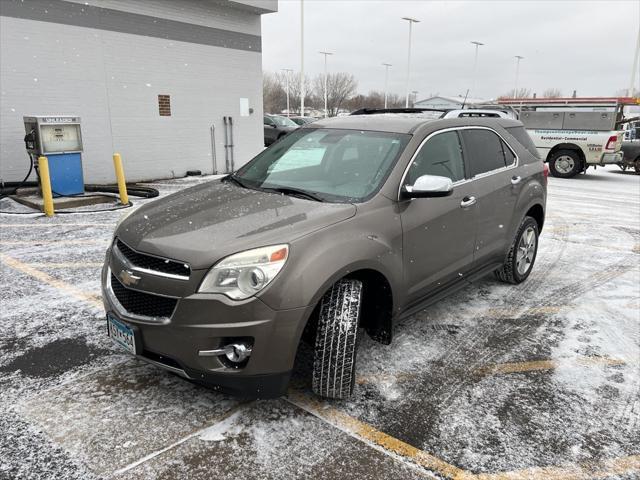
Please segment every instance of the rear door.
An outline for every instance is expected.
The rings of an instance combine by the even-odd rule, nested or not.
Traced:
[[[402,185],[412,185],[419,176],[426,175],[435,175],[449,177],[454,183],[453,194],[447,197],[433,198],[417,198],[401,202],[400,207],[403,230],[403,262],[409,303],[439,289],[459,277],[459,273],[464,273],[470,268],[473,261],[473,250],[475,242],[475,204],[468,205],[472,185],[465,181],[466,177],[465,166],[459,133],[454,130],[448,130],[428,137],[415,154],[403,180]]]
[[[474,261],[476,267],[495,261],[502,261],[513,239],[509,238],[508,232],[515,212],[515,206],[524,182],[518,174],[516,154],[496,132],[488,128],[474,127],[461,130],[467,167],[471,178],[472,193],[477,203],[477,224]]]

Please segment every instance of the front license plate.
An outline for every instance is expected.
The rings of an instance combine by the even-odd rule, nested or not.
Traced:
[[[107,319],[108,335],[114,342],[118,344],[130,353],[136,355],[136,349],[135,334],[133,329],[127,325],[113,317],[107,314]]]

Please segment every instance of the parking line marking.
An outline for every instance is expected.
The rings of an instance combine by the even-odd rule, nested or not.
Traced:
[[[135,461],[124,467],[112,472],[111,476],[117,476],[130,470],[174,448],[199,435],[211,427],[220,423],[247,405],[255,402],[252,401],[250,402],[242,402],[232,408],[223,414],[212,423],[184,437],[169,445],[151,453]]]
[[[575,359],[543,360],[507,363],[488,366],[477,369],[474,373],[477,375],[490,375],[516,373],[535,371],[552,370],[557,368],[567,361],[573,362],[585,366],[594,366],[598,365],[613,366],[625,365],[627,363],[621,360],[607,357],[582,357]]]
[[[587,462],[580,464],[575,464],[564,466],[540,467],[536,467],[508,472],[503,472],[488,474],[478,474],[473,477],[478,480],[526,480],[533,479],[556,480],[591,480],[609,478],[615,475],[624,475],[640,472],[640,455],[629,456],[605,460],[598,462]]]
[[[372,426],[332,407],[299,392],[290,390],[286,398],[289,402],[314,416],[327,422],[340,430],[373,447],[409,460],[421,467],[438,473],[452,479],[459,480],[475,478],[473,475],[434,456],[385,433],[376,429]]]
[[[78,300],[85,302],[96,308],[103,309],[102,301],[98,295],[86,293],[78,288],[63,281],[59,280],[48,274],[32,267],[27,264],[0,252],[0,261],[12,268],[35,278],[59,290],[62,290]]]

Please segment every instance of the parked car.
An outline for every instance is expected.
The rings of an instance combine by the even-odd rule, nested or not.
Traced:
[[[267,115],[269,114],[263,116],[264,130],[264,142],[265,146],[269,146],[276,141],[295,129],[299,128],[299,125],[295,123],[286,117],[277,115]]]
[[[620,168],[624,171],[628,168],[634,168],[636,173],[640,174],[640,140],[635,140],[633,141],[623,141],[621,149],[623,154],[623,159],[619,164]]]
[[[295,123],[300,126],[310,123],[311,123],[317,120],[318,119],[314,117],[304,116],[306,117],[298,116],[294,116],[290,117],[287,117]]]
[[[515,285],[526,280],[533,267],[545,215],[547,171],[519,121],[499,118],[463,118],[431,120],[384,115],[359,115],[318,121],[294,131],[231,175],[195,186],[142,206],[118,223],[102,272],[102,288],[109,335],[130,353],[191,380],[244,396],[273,397],[285,394],[300,342],[307,342],[314,350],[312,381],[314,393],[327,398],[347,398],[355,387],[358,338],[365,333],[380,343],[391,344],[394,323],[492,272],[502,281]]]

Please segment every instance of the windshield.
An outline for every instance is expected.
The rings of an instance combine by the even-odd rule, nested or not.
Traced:
[[[289,126],[297,127],[298,125],[287,117],[277,116],[272,116],[268,117],[277,125],[280,126],[290,127]]]
[[[234,176],[249,188],[291,188],[311,193],[325,201],[361,201],[367,199],[379,189],[409,140],[411,135],[383,132],[334,129],[312,129],[306,128],[294,131],[272,146],[261,153],[237,172]]]

